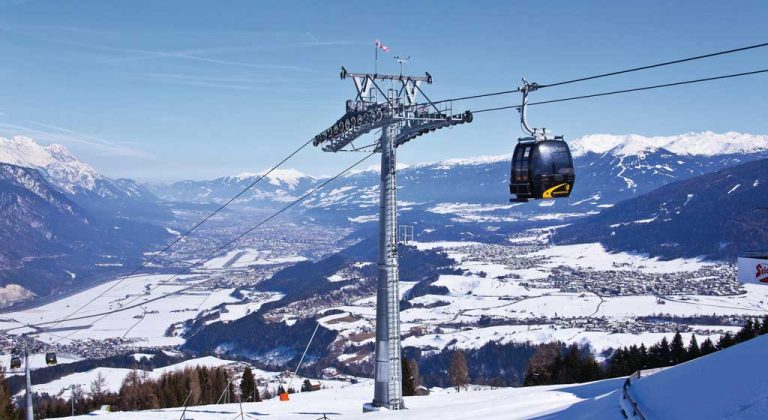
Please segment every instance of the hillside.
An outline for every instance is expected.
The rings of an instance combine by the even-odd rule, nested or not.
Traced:
[[[361,404],[370,400],[373,385],[369,380],[336,388],[291,395],[289,402],[283,402],[273,399],[258,403],[243,403],[242,412],[278,417],[282,419],[305,419],[308,413],[318,416],[325,414],[337,419],[420,418],[439,418],[444,420],[529,418],[548,419],[625,419],[622,409],[630,410],[622,391],[627,378],[618,378],[589,383],[517,388],[473,388],[457,393],[451,389],[435,389],[429,396],[405,397],[406,411],[361,414]],[[768,341],[768,336],[762,336],[713,354],[661,371],[642,374],[640,379],[633,378],[626,391],[645,418],[684,419],[713,419],[718,418],[763,419],[768,406],[765,391],[768,386],[768,368],[758,362]],[[191,411],[196,419],[232,418],[240,414],[240,404],[192,407]],[[140,412],[140,418],[151,420],[179,417],[181,408]],[[119,420],[136,418],[137,413],[111,413],[87,417]]]
[[[765,247],[768,242],[768,226],[764,223],[768,214],[759,209],[768,207],[768,158],[727,168],[714,173],[672,183],[646,194],[621,202],[599,214],[558,230],[553,238],[558,243],[586,243],[599,241],[612,251],[639,251],[666,258],[691,257],[703,256],[714,259],[733,259],[740,253]]]
[[[36,170],[8,164],[0,164],[0,242],[14,245],[0,247],[0,286],[15,284],[39,296],[45,296],[53,290],[65,288],[108,269],[135,263],[147,246],[165,239],[169,235],[164,230],[128,219],[107,219],[96,217],[49,183],[43,175]]]

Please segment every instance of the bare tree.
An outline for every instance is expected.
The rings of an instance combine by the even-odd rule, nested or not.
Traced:
[[[91,397],[97,404],[101,404],[103,402],[103,398],[107,388],[107,383],[106,379],[100,371],[99,371],[96,378],[90,383],[90,391]]]
[[[458,350],[453,353],[450,364],[449,371],[449,376],[452,384],[458,393],[462,388],[467,386],[469,382],[468,371],[465,355],[462,351]]]

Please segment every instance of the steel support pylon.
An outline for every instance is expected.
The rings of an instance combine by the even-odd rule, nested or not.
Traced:
[[[26,380],[26,420],[34,420],[33,403],[32,397],[31,374],[30,367],[28,350],[25,348],[24,353],[25,374]]]
[[[400,339],[398,246],[396,190],[396,151],[395,147],[396,127],[392,125],[383,127],[380,144],[381,148],[380,218],[376,325],[375,362],[375,385],[373,406],[396,410],[404,408],[402,397],[401,346]]]
[[[345,114],[331,126],[313,137],[313,144],[328,152],[348,151],[381,153],[380,205],[375,358],[375,385],[373,402],[364,404],[363,412],[386,408],[392,410],[403,409],[399,303],[398,236],[396,189],[396,148],[418,137],[440,129],[471,122],[473,118],[470,110],[460,114],[453,114],[452,101],[431,102],[425,95],[426,103],[417,103],[417,93],[424,94],[419,85],[423,83],[432,84],[432,77],[427,73],[423,76],[353,73],[342,67],[340,75],[341,79],[352,78],[357,92],[354,99],[346,101]],[[357,147],[353,143],[356,139],[380,129],[382,135],[372,144]]]

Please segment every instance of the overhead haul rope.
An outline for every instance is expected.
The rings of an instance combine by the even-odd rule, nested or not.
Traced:
[[[618,75],[628,73],[656,68],[676,64],[723,55],[745,51],[764,47],[768,46],[767,42],[728,50],[701,55],[680,59],[653,64],[600,74],[547,84],[539,84],[537,88],[542,88],[551,87],[580,82]],[[447,99],[433,102],[435,104],[447,102],[458,101],[516,93],[523,91],[519,88],[515,89],[488,93]]]
[[[288,389],[286,392],[291,388],[292,383],[298,372],[301,366],[311,344],[313,340],[320,325],[319,321],[318,321],[315,328],[299,361],[293,375],[290,380],[288,385]]]
[[[307,198],[327,185],[348,172],[375,154],[372,152],[349,166],[339,173],[320,184],[289,204],[283,207],[263,220],[217,248],[202,258],[178,271],[171,277],[165,280],[159,282],[147,291],[149,293],[161,286],[173,280],[193,268],[208,261],[221,251],[238,241],[258,228]],[[94,321],[92,325],[101,321],[112,314],[125,310],[133,303],[142,298],[143,295],[139,295],[126,303],[123,308],[107,312]],[[73,330],[72,332],[54,341],[52,344],[58,343],[63,339],[68,339],[79,330]],[[178,291],[174,291],[159,296],[156,300],[178,293]],[[48,323],[32,324],[29,326],[45,325]],[[40,332],[45,334],[45,331]]]
[[[686,58],[633,68],[612,72],[564,81],[548,84],[540,84],[539,88],[547,87],[551,87],[579,82],[628,73],[676,64],[707,58],[760,48],[768,46],[768,43],[763,43],[707,54]]]
[[[718,80],[767,73],[768,69],[732,74],[678,82],[656,85],[606,92],[549,100],[529,103],[526,105],[539,105],[584,99],[634,92],[663,88],[683,85]],[[473,114],[478,113],[517,108],[522,106],[517,104],[515,105],[503,106],[483,109],[472,111]]]
[[[263,174],[262,174],[238,193],[194,225],[184,233],[171,242],[161,250],[154,253],[150,258],[145,260],[136,268],[93,298],[64,317],[55,321],[54,325],[48,328],[53,328],[70,318],[94,302],[119,285],[124,281],[137,273],[151,263],[155,261],[157,257],[167,251],[176,244],[196,230],[198,228],[252,188],[261,181],[311,143],[311,139],[300,146]]]

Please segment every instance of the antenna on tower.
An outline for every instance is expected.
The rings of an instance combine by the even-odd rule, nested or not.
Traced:
[[[394,56],[394,59],[399,63],[400,67],[400,76],[404,75],[403,74],[403,70],[404,64],[408,62],[408,61],[411,57],[410,56],[404,57],[398,56]]]

